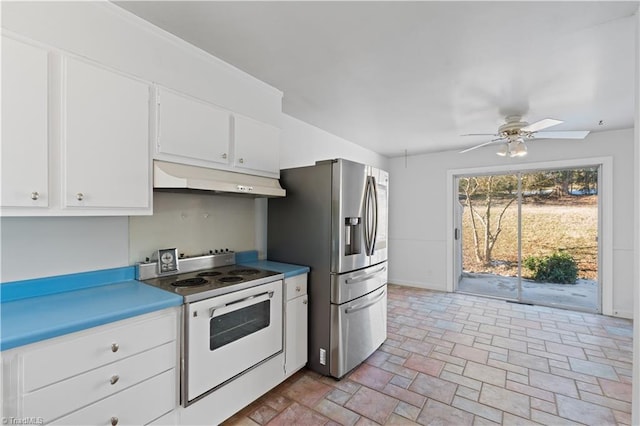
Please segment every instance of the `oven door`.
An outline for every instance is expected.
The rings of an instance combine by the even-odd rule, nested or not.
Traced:
[[[186,334],[183,380],[183,404],[188,405],[199,397],[279,352],[283,350],[282,323],[282,279],[270,283],[196,302],[187,305],[186,314]]]

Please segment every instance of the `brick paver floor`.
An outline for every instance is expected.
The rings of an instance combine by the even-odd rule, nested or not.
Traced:
[[[493,299],[390,285],[388,300],[388,340],[362,364],[340,381],[303,369],[227,421],[225,425],[366,425],[370,424],[473,425],[497,424],[514,425],[544,424],[629,425],[631,421],[632,339],[632,321],[623,319],[545,307],[515,304]]]

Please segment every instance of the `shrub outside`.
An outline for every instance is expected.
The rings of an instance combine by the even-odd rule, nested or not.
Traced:
[[[545,282],[567,284],[576,284],[578,270],[576,262],[572,256],[566,252],[556,252],[551,255],[538,257],[534,256],[527,257],[523,263],[525,267],[533,272],[532,278],[536,281],[541,282]]]

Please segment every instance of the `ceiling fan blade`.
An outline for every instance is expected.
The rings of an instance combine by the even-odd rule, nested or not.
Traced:
[[[534,139],[584,139],[591,131],[557,131],[555,132],[536,132],[533,136]]]
[[[469,134],[463,134],[459,136],[498,136],[497,134],[493,133],[489,134],[485,133],[473,133]]]
[[[543,129],[557,125],[563,123],[563,121],[547,118],[528,125],[520,129],[527,132],[536,132]]]
[[[474,146],[461,151],[458,153],[465,153],[479,148],[490,144],[503,139],[504,138],[498,138],[491,140]]]

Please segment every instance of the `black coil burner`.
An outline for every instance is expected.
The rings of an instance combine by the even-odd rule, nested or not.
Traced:
[[[220,275],[223,273],[216,271],[207,271],[199,273],[198,272],[197,276],[202,277],[211,277]]]
[[[232,271],[228,272],[232,275],[236,275],[247,276],[258,274],[260,271],[255,269],[245,268],[243,269],[236,269]]]
[[[233,283],[243,281],[243,279],[242,277],[232,276],[226,276],[218,279],[218,281],[225,283]]]
[[[195,277],[196,278],[192,278],[180,280],[173,282],[172,285],[178,287],[183,287],[196,286],[206,284],[209,282],[207,280],[203,278]]]

